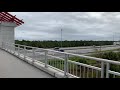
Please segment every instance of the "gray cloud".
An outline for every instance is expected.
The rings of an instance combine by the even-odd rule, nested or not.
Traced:
[[[60,40],[60,33],[61,27],[63,30],[63,40],[112,40],[113,38],[113,33],[115,36],[115,40],[119,39],[120,31],[120,12],[9,12],[12,14],[17,16],[18,18],[23,19],[23,21],[26,23],[21,26],[17,27],[15,31],[15,38],[18,39],[37,40]]]

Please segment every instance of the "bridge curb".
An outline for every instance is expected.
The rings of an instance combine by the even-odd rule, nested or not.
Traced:
[[[20,59],[33,66],[49,74],[50,75],[54,76],[52,77],[61,78],[66,78],[64,75],[64,72],[61,72],[50,67],[45,68],[45,64],[41,62],[36,60],[38,62],[34,62],[33,64],[32,59],[32,58],[26,56],[26,58],[24,61],[24,55],[23,54],[19,55],[21,56],[19,57],[17,52],[9,51],[4,49],[0,49],[7,52]],[[76,78],[76,76],[69,75],[67,78],[72,78]]]

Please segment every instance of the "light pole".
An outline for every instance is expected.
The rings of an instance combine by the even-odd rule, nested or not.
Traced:
[[[61,30],[61,49],[62,47],[62,28]]]
[[[113,35],[113,43],[114,41],[114,33]]]

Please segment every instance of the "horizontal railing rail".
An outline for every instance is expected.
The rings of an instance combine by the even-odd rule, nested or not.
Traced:
[[[22,54],[23,56],[24,54],[24,59],[26,59],[26,57],[31,57],[33,60],[33,64],[35,61],[39,61],[44,63],[45,64],[45,68],[48,68],[49,66],[57,69],[58,70],[63,72],[65,77],[69,77],[71,75],[81,78],[115,78],[120,77],[120,70],[117,71],[112,68],[112,71],[111,68],[113,65],[120,66],[120,62],[118,61],[104,59],[88,56],[76,54],[66,52],[62,52],[49,49],[40,48],[36,47],[28,46],[17,44],[11,44],[3,42],[2,45],[2,49],[9,51],[9,52],[18,53],[18,56]],[[86,59],[86,60],[90,61],[94,61],[96,63],[92,64],[84,63],[84,60],[81,63],[81,59]],[[80,58],[79,61],[75,61],[71,59],[75,57]]]

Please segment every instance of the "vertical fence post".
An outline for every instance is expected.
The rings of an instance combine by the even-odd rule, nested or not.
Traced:
[[[15,56],[15,51],[16,47],[14,43],[13,46],[13,50]]]
[[[7,43],[3,42],[4,46],[5,51],[6,49],[6,44]]]
[[[5,42],[4,41],[4,45],[5,51],[7,47]]]
[[[10,46],[7,42],[7,47],[9,52],[9,46]]]
[[[7,44],[5,42],[5,48],[7,52]]]
[[[14,51],[12,50],[14,46],[11,44],[10,45],[10,52],[14,54]]]
[[[68,54],[65,54],[65,58],[64,65],[64,77],[67,78],[68,76],[68,56],[69,58]]]
[[[32,63],[34,64],[35,58],[35,48],[32,49],[33,55],[33,59]]]
[[[9,47],[8,43],[6,43],[7,45],[7,51],[9,51]]]
[[[4,49],[4,43],[2,41],[2,49]]]
[[[109,78],[109,71],[108,73],[110,66],[109,62],[108,64],[107,62],[106,71],[106,78]]]
[[[10,51],[10,46],[11,45],[7,44],[8,48],[9,53]]]
[[[104,62],[101,62],[101,78],[104,78]]]
[[[18,44],[18,57],[20,57],[20,46]]]
[[[102,49],[102,48],[101,44],[100,47],[100,53]]]
[[[25,61],[26,53],[26,46],[24,46],[24,59]]]
[[[9,52],[9,47],[8,43],[6,43],[7,47],[7,51]]]
[[[47,66],[48,58],[47,53],[48,55],[48,51],[45,50],[45,68],[49,67]]]
[[[3,41],[3,49],[5,49],[5,43]]]
[[[12,52],[12,45],[10,43],[9,48],[10,52]]]
[[[10,51],[9,48],[9,44],[7,42],[7,47],[9,52]]]

